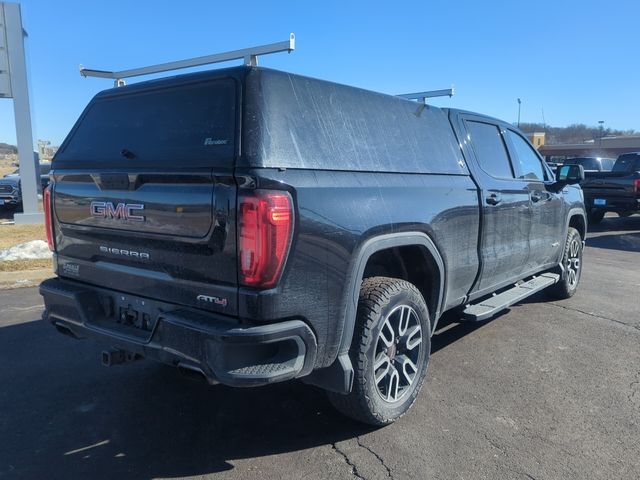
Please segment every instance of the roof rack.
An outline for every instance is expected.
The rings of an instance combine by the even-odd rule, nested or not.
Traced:
[[[114,79],[114,87],[125,86],[125,78],[140,76],[169,71],[205,65],[233,60],[243,59],[245,65],[250,66],[257,66],[258,62],[257,56],[286,51],[290,54],[295,48],[295,36],[292,32],[287,40],[280,42],[221,53],[149,66],[119,71],[108,71],[88,69],[80,64],[80,74],[85,77],[94,77]]]
[[[426,104],[428,98],[447,96],[452,97],[455,93],[453,84],[452,87],[448,89],[435,90],[406,94],[401,94],[396,96],[404,99],[421,101],[422,103]]]

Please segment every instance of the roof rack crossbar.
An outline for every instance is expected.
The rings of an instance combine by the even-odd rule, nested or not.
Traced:
[[[450,87],[452,88],[437,90],[427,91],[407,94],[403,94],[397,95],[398,97],[410,100],[416,100],[421,102],[426,103],[427,99],[430,98],[446,96],[452,97],[455,93],[454,86]]]
[[[287,40],[280,42],[221,53],[198,57],[190,59],[175,61],[150,66],[118,71],[109,71],[88,69],[80,64],[80,74],[85,77],[93,77],[115,79],[114,86],[122,86],[125,84],[124,79],[132,77],[152,74],[228,61],[242,59],[247,66],[257,66],[258,63],[257,56],[286,51],[289,53],[295,49],[295,36],[292,32]]]

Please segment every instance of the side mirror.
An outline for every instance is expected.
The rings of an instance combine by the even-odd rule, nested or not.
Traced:
[[[556,182],[560,184],[569,185],[574,185],[584,181],[585,177],[584,172],[582,165],[560,165],[556,171]]]

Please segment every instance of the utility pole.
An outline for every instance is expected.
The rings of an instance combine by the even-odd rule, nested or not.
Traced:
[[[517,98],[518,108],[518,114],[517,125],[519,129],[520,127],[520,123],[521,105],[521,99],[519,98]]]
[[[599,146],[601,150],[602,148],[602,139],[604,135],[604,120],[600,120],[598,121],[600,134],[599,137]]]

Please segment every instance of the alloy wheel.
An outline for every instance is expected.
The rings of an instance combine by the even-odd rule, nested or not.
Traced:
[[[377,339],[373,366],[376,389],[383,400],[392,403],[399,401],[410,389],[418,374],[421,351],[423,347],[423,334],[421,324],[417,314],[413,308],[407,305],[399,305],[385,318]]]
[[[580,246],[580,242],[575,237],[571,242],[569,248],[567,263],[567,278],[569,285],[572,289],[576,287],[578,282],[581,265],[580,253],[581,251]]]

